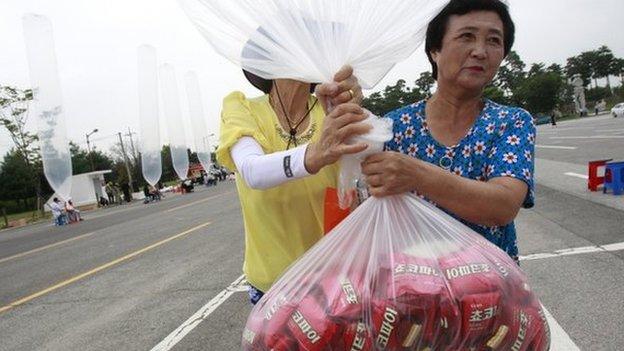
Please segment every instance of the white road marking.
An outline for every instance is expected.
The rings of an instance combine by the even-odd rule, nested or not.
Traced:
[[[535,145],[536,148],[551,149],[571,150],[575,150],[578,148],[576,147],[566,146],[548,145],[540,145],[539,144]]]
[[[565,175],[575,177],[584,179],[588,179],[588,176],[583,174],[580,174],[572,172],[566,172]]]
[[[561,326],[554,318],[550,312],[542,305],[542,308],[549,325],[551,334],[551,344],[550,351],[580,351],[580,349],[572,340],[565,330]]]
[[[610,251],[617,251],[624,250],[624,242],[620,242],[622,243],[616,243],[602,246],[605,250]]]
[[[226,195],[231,193],[233,191],[229,191],[222,193],[218,194],[202,199],[189,203],[182,205],[163,211],[165,213],[171,212],[184,208],[208,201],[221,196]]]
[[[596,130],[594,131],[600,133],[611,132],[624,132],[624,129],[606,129],[604,130]]]
[[[550,139],[620,139],[624,138],[624,136],[616,135],[598,135],[594,136],[552,136],[548,138]]]
[[[581,254],[599,252],[608,252],[619,251],[624,250],[624,242],[605,245],[588,246],[573,248],[557,250],[549,253],[540,253],[532,254],[524,256],[520,256],[520,260],[524,261],[542,259],[548,258],[559,257]]]
[[[243,274],[201,308],[193,315],[158,344],[151,349],[151,351],[166,351],[172,348],[212,313],[234,293],[246,290],[244,278],[244,275]]]

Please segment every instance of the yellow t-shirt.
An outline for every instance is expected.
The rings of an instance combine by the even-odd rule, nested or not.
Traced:
[[[242,177],[235,177],[242,209],[245,231],[245,260],[243,270],[250,284],[262,291],[266,292],[285,269],[319,240],[323,234],[323,213],[324,193],[326,188],[336,186],[338,169],[336,165],[325,167],[315,175],[289,181],[278,186],[264,190],[255,190],[248,187]],[[232,146],[243,136],[253,137],[261,146],[265,154],[286,150],[289,135],[280,125],[266,95],[257,98],[247,99],[242,92],[233,92],[225,98],[223,104],[219,147],[217,151],[217,158],[220,164],[236,172],[236,167],[230,155]],[[325,113],[318,103],[311,112],[309,127],[297,137],[298,146],[319,139]],[[315,98],[311,95],[309,104],[313,103]]]

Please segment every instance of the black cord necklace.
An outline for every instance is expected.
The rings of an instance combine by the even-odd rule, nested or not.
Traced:
[[[298,146],[296,137],[298,128],[305,120],[310,114],[312,110],[315,106],[319,100],[316,100],[299,121],[293,126],[282,101],[277,84],[274,84],[280,105],[283,113],[286,119],[289,129],[289,137],[287,146],[287,150],[288,150],[292,142],[296,148]]]

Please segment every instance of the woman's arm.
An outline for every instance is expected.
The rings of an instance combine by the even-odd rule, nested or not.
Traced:
[[[395,152],[384,152],[368,157],[362,165],[362,169],[370,188],[371,195],[379,197],[403,193],[415,190],[437,204],[467,221],[486,226],[500,226],[508,224],[515,218],[527,195],[528,187],[524,181],[508,177],[497,177],[485,182],[464,178],[449,172],[432,164]]]
[[[368,146],[364,144],[346,144],[352,136],[363,134],[369,131],[370,125],[359,123],[366,118],[364,111],[358,106],[354,104],[342,104],[326,117],[321,136],[318,142],[308,144],[289,150],[265,154],[258,142],[251,137],[241,137],[231,149],[230,154],[239,173],[243,178],[248,186],[255,189],[267,189],[281,184],[287,181],[304,177],[316,173],[326,166],[335,163],[341,155],[361,152]]]
[[[310,174],[305,168],[304,163],[305,155],[308,144],[304,145],[285,151],[268,154],[264,153],[259,143],[251,137],[243,137],[231,148],[231,155],[239,173],[249,187],[253,189],[267,189],[279,185],[288,181],[304,177]]]

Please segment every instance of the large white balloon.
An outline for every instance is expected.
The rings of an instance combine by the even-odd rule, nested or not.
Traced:
[[[141,152],[142,172],[145,180],[153,186],[160,180],[162,173],[161,146],[159,122],[157,61],[156,50],[152,47],[147,45],[143,45],[138,48],[138,85],[140,116],[141,148]]]
[[[160,66],[160,74],[161,90],[164,106],[165,117],[167,121],[169,142],[173,166],[176,173],[181,180],[187,179],[189,167],[188,149],[185,132],[176,77],[174,67],[169,64],[164,64]]]
[[[33,114],[36,120],[44,173],[50,185],[57,195],[66,200],[70,197],[72,181],[72,166],[69,145],[66,135],[66,126],[63,112],[61,87],[58,72],[52,25],[46,17],[33,14],[26,14],[23,18],[23,25],[31,82],[34,94]]]
[[[201,92],[196,72],[188,71],[185,76],[186,89],[193,132],[195,148],[200,162],[205,170],[208,171],[212,163],[209,138],[211,135],[206,127],[204,111],[201,95]]]
[[[445,0],[238,0],[234,1],[214,0],[179,0],[186,13],[217,52],[251,72],[268,79],[288,78],[309,82],[327,82],[332,80],[334,74],[345,64],[351,65],[363,88],[372,88],[396,63],[409,57],[423,41],[428,21],[449,1]]]

